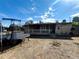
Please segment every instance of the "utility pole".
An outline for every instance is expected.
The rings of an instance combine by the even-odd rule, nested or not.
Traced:
[[[0,32],[1,40],[0,38],[1,46],[1,52],[3,52],[3,45],[2,40],[3,42],[2,35],[2,23],[1,22],[3,21],[0,22],[1,24],[0,23],[1,28]]]

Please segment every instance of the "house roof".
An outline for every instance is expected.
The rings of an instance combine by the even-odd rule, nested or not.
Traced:
[[[26,24],[23,26],[32,25],[52,25],[61,24],[62,25],[71,24],[73,23],[69,22],[67,23],[40,23],[30,24]]]

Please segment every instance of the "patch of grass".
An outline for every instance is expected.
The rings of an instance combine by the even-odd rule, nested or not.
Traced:
[[[61,44],[61,43],[57,41],[54,41],[51,43],[49,43],[53,46],[59,47]]]

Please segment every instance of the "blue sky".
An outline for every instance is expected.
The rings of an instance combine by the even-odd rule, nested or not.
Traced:
[[[66,21],[71,21],[71,17],[72,18],[75,16],[79,16],[79,0],[0,0],[0,19],[4,17],[11,18],[21,19],[23,23],[24,22],[25,22],[29,20],[34,20],[32,21],[36,22],[40,20],[44,22],[55,22],[56,20],[61,21],[64,19],[68,20]]]

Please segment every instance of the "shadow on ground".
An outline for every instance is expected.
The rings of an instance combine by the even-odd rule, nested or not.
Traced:
[[[72,40],[71,37],[72,36],[60,36],[58,35],[54,36],[42,35],[34,35],[30,36],[30,38],[34,38],[45,39],[53,39],[66,40]]]
[[[3,39],[2,41],[2,45],[0,42],[0,52],[2,52],[6,50],[15,46],[21,43],[23,41],[21,39],[15,40],[11,40]]]

